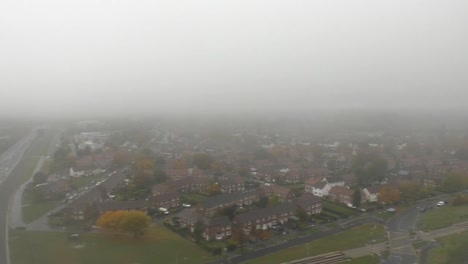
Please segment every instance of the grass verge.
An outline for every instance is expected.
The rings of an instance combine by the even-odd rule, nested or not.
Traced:
[[[449,226],[456,223],[462,222],[468,220],[468,205],[458,206],[445,205],[447,206],[439,207],[435,208],[426,212],[421,216],[418,224],[419,228],[425,231],[435,230]]]
[[[313,241],[309,243],[283,250],[274,253],[269,255],[246,262],[244,263],[255,264],[280,263],[317,255],[324,254],[329,252],[346,250],[366,245],[371,240],[375,238],[376,239],[376,243],[384,241],[384,228],[382,225],[366,224],[359,227],[355,228],[327,237]]]
[[[464,231],[466,232],[445,237],[437,240],[440,242],[441,246],[433,249],[429,251],[427,261],[428,259],[428,264],[451,263],[464,263],[464,261],[468,260],[468,253],[465,252],[468,247],[468,231]]]

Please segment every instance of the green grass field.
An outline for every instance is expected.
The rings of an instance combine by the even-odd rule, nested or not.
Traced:
[[[344,263],[351,264],[376,264],[380,263],[380,259],[378,256],[372,255],[367,255],[369,256],[365,256],[349,260]]]
[[[45,155],[47,153],[52,137],[52,133],[46,133],[42,135],[37,137],[36,137],[28,148],[25,152],[22,160],[18,164],[12,172],[10,176],[20,178],[22,182],[26,182],[31,177],[34,170],[39,160],[41,155]]]
[[[468,253],[465,252],[468,247],[468,231],[463,233],[449,236],[437,240],[440,242],[441,246],[433,249],[429,251],[428,258],[428,264],[451,263],[463,263],[463,261],[468,260]]]
[[[348,216],[358,215],[359,213],[360,212],[351,208],[345,207],[347,206],[342,206],[326,200],[323,200],[322,203],[323,207],[326,208],[330,209],[333,212],[338,212]]]
[[[47,153],[52,137],[52,133],[45,133],[34,140],[29,147],[25,152],[22,160],[18,164],[15,168],[10,177],[17,177],[21,179],[21,182],[25,182],[30,179],[39,160],[41,155],[45,155]],[[23,201],[23,205],[28,205],[23,207],[23,219],[25,223],[29,223],[43,215],[48,211],[56,206],[57,202],[47,202],[36,204],[31,201],[28,196],[26,192],[25,192]]]
[[[465,221],[468,221],[468,205],[460,206],[456,206],[447,205],[435,208],[426,212],[422,214],[418,223],[419,228],[425,231],[433,230],[438,229],[449,226],[453,224]]]
[[[76,241],[68,240],[67,233],[59,232],[39,232],[21,231],[15,230],[10,232],[10,253],[13,264],[47,264],[56,263],[79,264],[94,264],[101,263],[124,264],[171,263],[190,264],[205,263],[216,259],[190,241],[184,239],[162,226],[152,226],[141,239],[135,239],[131,236],[122,234],[92,233],[81,234],[80,238]]]
[[[62,199],[51,200],[47,201],[43,201],[37,202],[32,200],[28,191],[23,192],[23,199],[22,203],[23,203],[22,211],[23,217],[23,221],[28,224],[39,218],[44,215],[48,212],[60,205]]]
[[[385,231],[383,225],[366,224],[359,227],[331,236],[320,239],[309,243],[273,253],[269,255],[246,262],[244,263],[255,264],[267,264],[280,263],[302,258],[323,254],[335,251],[345,250],[363,246],[368,243],[370,239],[375,238],[377,243],[385,240],[383,236]],[[358,263],[366,263],[364,262],[355,262]]]

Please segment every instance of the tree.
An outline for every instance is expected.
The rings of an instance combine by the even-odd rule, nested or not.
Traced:
[[[113,164],[117,165],[118,166],[122,166],[126,164],[127,162],[127,156],[125,152],[121,151],[117,151],[114,153],[113,160]]]
[[[302,208],[298,208],[296,211],[296,215],[300,220],[302,222],[306,222],[307,220],[307,212]]]
[[[33,184],[35,185],[40,184],[46,182],[47,178],[47,174],[46,176],[43,172],[39,171],[40,172],[35,173],[33,177]]]
[[[160,183],[164,182],[168,180],[168,176],[166,174],[162,169],[156,168],[154,172],[154,183]]]
[[[398,184],[398,188],[400,192],[402,198],[406,200],[416,200],[420,198],[423,194],[423,187],[422,185],[412,181],[400,181]]]
[[[148,227],[151,221],[151,218],[145,213],[141,211],[133,210],[126,212],[121,220],[120,224],[119,225],[121,230],[125,232],[132,233],[134,236],[136,238],[144,234],[144,230]]]
[[[206,170],[211,168],[211,164],[213,163],[213,159],[210,155],[203,153],[196,153],[198,154],[194,154],[192,158],[193,158],[193,162],[199,169]]]
[[[387,185],[386,185],[382,187],[379,193],[379,201],[385,204],[394,204],[400,201],[400,192],[398,189],[398,188]]]
[[[213,183],[215,184],[211,184],[208,190],[209,195],[216,195],[221,193],[221,190],[219,184]]]
[[[331,159],[327,161],[327,167],[330,171],[334,172],[336,169],[336,159]]]
[[[201,221],[200,219],[196,221],[194,225],[193,235],[194,235],[195,242],[197,242],[197,243],[202,240],[204,231],[205,231],[206,226],[204,225],[203,221]]]
[[[353,170],[356,175],[358,179],[358,183],[362,186],[368,186],[375,182],[381,182],[385,178],[385,174],[387,169],[387,161],[375,153],[370,151],[368,152],[360,152],[356,157],[353,162]]]
[[[462,146],[458,148],[455,154],[456,157],[461,160],[468,160],[468,144],[465,142]]]
[[[450,192],[458,191],[468,187],[468,178],[466,178],[463,174],[459,173],[448,173],[444,178],[442,185],[443,189]]]
[[[145,229],[148,227],[151,221],[151,218],[143,212],[134,210],[128,211],[119,210],[117,211],[110,211],[103,214],[99,217],[96,223],[99,227],[115,231],[120,231],[130,233],[132,233],[134,236],[136,238],[143,234]]]
[[[236,212],[238,206],[237,205],[233,205],[222,209],[221,212],[221,214],[226,216],[232,221],[235,216]]]
[[[361,205],[361,190],[358,188],[357,187],[354,191],[353,198],[353,206],[358,207]]]
[[[260,196],[258,203],[258,207],[262,208],[266,208],[267,207],[269,202],[269,198],[266,196],[262,196],[261,198]]]
[[[269,205],[272,206],[278,205],[280,203],[279,198],[278,196],[274,195],[270,197],[269,201]]]
[[[114,231],[118,231],[119,229],[120,223],[126,211],[122,211],[120,210],[118,211],[109,211],[102,214],[98,219],[96,223],[96,225],[100,227],[105,229],[109,229]]]

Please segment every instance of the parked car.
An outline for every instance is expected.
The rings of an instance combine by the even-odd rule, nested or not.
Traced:
[[[444,201],[440,201],[439,202],[438,201],[436,205],[438,206],[442,206],[446,204],[445,203]]]
[[[185,208],[190,208],[191,206],[191,205],[187,203],[183,203],[182,206]]]

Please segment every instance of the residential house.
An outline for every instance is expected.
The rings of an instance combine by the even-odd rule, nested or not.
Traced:
[[[331,200],[339,202],[347,205],[350,206],[352,205],[353,201],[354,190],[346,188],[346,187],[339,186],[335,186],[330,189],[329,193],[329,197]]]
[[[236,226],[246,234],[248,235],[254,230],[265,230],[271,228],[273,224],[280,223],[282,224],[287,222],[289,218],[295,215],[296,207],[294,203],[284,203],[279,205],[250,211],[237,215],[233,220],[233,225]]]
[[[244,191],[245,189],[245,183],[243,178],[239,176],[227,176],[222,179],[218,182],[220,189],[222,193],[230,193]]]
[[[142,211],[146,213],[147,213],[149,208],[150,208],[150,203],[146,200],[141,200],[119,201],[110,200],[102,202],[97,204],[97,208],[100,213],[103,213],[109,211],[126,210],[124,211],[135,210]]]
[[[317,183],[312,186],[312,194],[319,197],[323,197],[328,195],[330,190],[332,186],[328,184],[327,183],[326,181],[322,181]]]
[[[273,184],[266,183],[260,187],[259,188],[259,192],[260,196],[264,196],[269,198],[276,197],[278,198],[279,202],[291,202],[292,200],[295,196],[294,192],[289,188]]]
[[[164,171],[168,177],[170,179],[174,181],[184,179],[191,176],[191,170],[189,169],[165,169]]]
[[[371,186],[373,187],[368,187],[363,189],[363,193],[365,197],[365,200],[369,202],[377,202],[378,200],[380,190],[380,186]]]
[[[325,178],[321,177],[314,177],[305,181],[304,186],[306,194],[307,193],[313,193],[313,186],[318,183],[322,181]]]
[[[157,195],[153,197],[153,207],[157,208],[162,207],[167,209],[170,208],[179,207],[181,204],[181,199],[180,195],[176,192],[171,192],[169,193],[165,193]]]
[[[221,240],[230,238],[232,235],[232,225],[230,219],[226,216],[221,216],[213,218],[212,218],[208,220],[205,224],[206,227],[204,232],[203,235],[206,240]]]
[[[167,192],[178,191],[183,193],[194,192],[207,192],[211,184],[211,182],[208,178],[202,177],[197,178],[189,177],[188,178],[179,180],[171,181],[165,183],[159,184],[153,186],[152,191],[153,196]]]
[[[320,214],[322,210],[322,200],[318,197],[312,194],[305,193],[307,194],[303,194],[300,198],[295,201],[297,208],[300,208],[304,210],[307,214],[307,215]]]
[[[98,188],[94,188],[67,204],[62,210],[63,216],[65,222],[82,222],[88,220],[94,216],[97,212],[96,205],[100,200],[104,199],[102,192]]]
[[[109,177],[98,186],[94,187],[66,205],[62,210],[65,221],[75,221],[79,222],[89,220],[97,211],[97,204],[107,199],[108,198],[107,194],[109,193],[118,186],[123,183],[126,177],[121,171],[117,172],[111,173]]]
[[[228,217],[224,216],[215,217],[210,219],[200,214],[200,212],[196,211],[195,208],[192,208],[183,210],[176,215],[176,219],[178,219],[179,225],[184,228],[187,228],[190,232],[194,232],[195,223],[198,221],[202,221],[205,227],[205,229],[203,233],[203,237],[207,240],[221,240],[230,238],[232,234],[232,227],[231,222]]]
[[[236,205],[240,207],[243,206],[249,206],[254,202],[258,201],[259,197],[258,193],[254,191],[248,191],[244,192],[238,192],[227,194],[223,194],[207,198],[198,205],[197,208],[202,214],[208,217],[212,217],[218,210]]]

